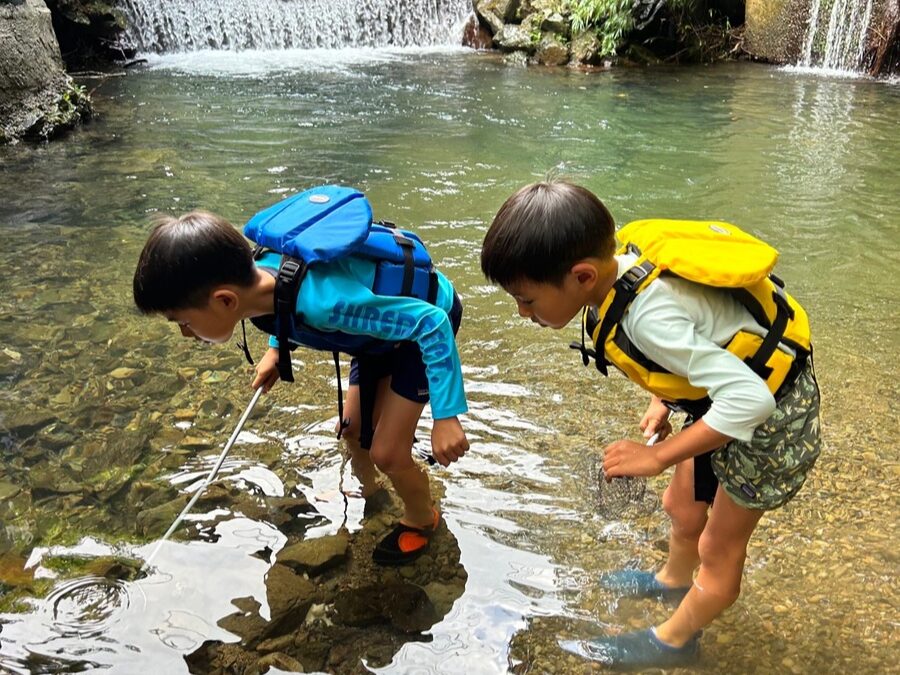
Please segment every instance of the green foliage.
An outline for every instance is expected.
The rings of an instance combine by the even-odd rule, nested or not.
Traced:
[[[64,93],[61,98],[59,105],[59,109],[62,114],[69,114],[74,113],[85,97],[85,87],[77,84],[72,84]]]
[[[571,0],[569,10],[573,32],[580,32],[588,30],[595,30],[601,43],[600,57],[614,55],[634,26],[634,19],[632,13],[633,0]]]
[[[56,133],[56,129],[71,128],[77,121],[90,112],[90,99],[84,86],[70,82],[56,103],[55,109],[43,117],[45,130],[41,133],[45,136]]]

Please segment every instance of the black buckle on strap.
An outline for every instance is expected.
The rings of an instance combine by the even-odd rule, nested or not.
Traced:
[[[650,271],[639,265],[636,265],[627,270],[620,279],[623,288],[629,292],[634,290],[640,285],[641,281],[647,277]]]
[[[290,283],[302,270],[303,266],[300,261],[293,259],[285,259],[280,266],[278,273],[278,279],[284,282]]]
[[[778,307],[779,313],[783,310],[787,315],[788,319],[792,320],[796,317],[793,309],[790,305],[785,292],[781,286],[775,285],[775,289],[773,292],[773,300],[777,307]]]
[[[399,233],[394,233],[393,236],[398,245],[402,247],[409,248],[414,248],[415,245],[413,241],[407,237]]]

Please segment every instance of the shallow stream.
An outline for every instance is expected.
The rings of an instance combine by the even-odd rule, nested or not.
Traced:
[[[644,626],[665,616],[666,606],[611,598],[593,585],[597,571],[629,565],[651,567],[663,560],[667,520],[658,503],[665,477],[652,482],[642,507],[611,516],[597,512],[596,451],[621,436],[635,437],[645,400],[623,377],[602,378],[567,347],[579,326],[551,333],[518,318],[513,303],[477,271],[481,238],[498,206],[518,187],[553,172],[583,183],[602,197],[620,224],[640,217],[705,218],[735,222],[780,248],[779,274],[811,314],[823,402],[824,454],[810,480],[791,505],[766,517],[751,544],[742,598],[703,638],[702,672],[885,673],[900,663],[898,564],[898,285],[900,257],[900,86],[871,80],[831,79],[750,64],[581,72],[520,67],[465,50],[340,50],[159,56],[124,77],[89,81],[100,116],[60,143],[0,148],[0,459],[1,559],[0,669],[15,672],[188,672],[183,657],[208,640],[235,641],[218,623],[238,596],[264,598],[267,563],[254,553],[283,547],[286,536],[262,515],[197,511],[140,582],[70,574],[47,561],[106,557],[145,558],[168,523],[142,520],[146,506],[195,484],[207,472],[250,397],[251,371],[234,345],[207,348],[182,339],[166,321],[140,318],[131,306],[131,277],[153,213],[207,208],[238,224],[287,193],[328,181],[364,188],[380,217],[418,231],[465,301],[459,342],[471,410],[464,420],[473,448],[462,462],[430,472],[467,578],[464,592],[429,633],[381,658],[390,673],[589,672],[590,667],[557,649],[556,638]],[[341,493],[354,484],[333,435],[335,377],[329,354],[296,353],[303,363],[297,386],[278,385],[259,405],[222,471],[227,484],[258,495],[302,494],[317,510],[306,537],[361,529],[362,503]],[[265,340],[254,334],[250,346],[260,354]]]

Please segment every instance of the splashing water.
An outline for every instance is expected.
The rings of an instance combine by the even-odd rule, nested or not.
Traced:
[[[859,68],[865,48],[867,35],[872,16],[873,0],[834,0],[830,11],[827,25],[822,21],[820,26],[820,16],[822,12],[822,0],[813,0],[810,10],[810,17],[805,40],[801,65],[805,67],[818,66],[827,71],[852,72]]]
[[[468,0],[412,0],[401,2],[394,0],[249,0],[125,0],[124,8],[128,16],[128,36],[140,51],[166,53],[206,49],[239,51],[251,49],[265,50],[358,47],[398,47],[460,44],[463,20],[471,13]]]

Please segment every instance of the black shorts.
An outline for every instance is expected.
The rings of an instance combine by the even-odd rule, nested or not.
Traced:
[[[349,383],[360,387],[360,446],[369,449],[374,431],[371,422],[375,404],[374,397],[378,382],[386,377],[391,376],[391,390],[405,399],[422,404],[429,402],[429,389],[425,366],[420,349],[415,342],[405,341],[397,343],[394,349],[384,353],[357,356],[351,359]],[[462,303],[456,294],[449,315],[454,335],[458,332],[462,316]]]

